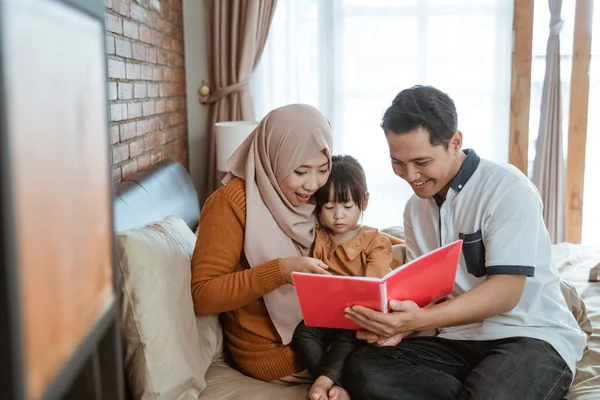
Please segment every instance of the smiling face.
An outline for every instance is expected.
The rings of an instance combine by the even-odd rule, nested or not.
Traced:
[[[330,173],[329,164],[329,160],[327,156],[324,152],[319,152],[299,166],[280,183],[279,187],[286,198],[295,208],[307,203],[313,194],[326,183]]]
[[[422,127],[418,127],[407,133],[397,134],[393,132],[385,132],[389,148],[392,165],[395,174],[409,183],[416,195],[422,198],[429,198],[437,194],[445,197],[450,184],[460,168],[465,157],[461,150],[462,142],[462,135],[461,131],[456,131],[450,141],[448,149],[443,145],[431,145],[428,131]]]

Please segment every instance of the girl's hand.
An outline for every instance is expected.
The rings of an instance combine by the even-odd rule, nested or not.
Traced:
[[[292,272],[300,272],[318,274],[331,275],[327,272],[328,266],[318,259],[310,257],[287,257],[280,260],[280,269],[287,283],[293,284],[292,275],[291,277]]]

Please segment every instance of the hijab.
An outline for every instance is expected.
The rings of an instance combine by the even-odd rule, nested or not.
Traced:
[[[293,104],[270,111],[228,160],[229,172],[222,183],[227,183],[236,176],[245,180],[246,200],[246,225],[244,247],[244,252],[251,268],[275,259],[297,256],[308,256],[314,238],[316,221],[313,204],[304,204],[298,207],[292,205],[284,195],[279,186],[284,179],[310,158],[323,151],[331,164],[332,133],[328,120],[314,107],[301,104]],[[288,283],[263,296],[271,319],[284,344],[288,344],[298,323],[303,320],[294,287]]]

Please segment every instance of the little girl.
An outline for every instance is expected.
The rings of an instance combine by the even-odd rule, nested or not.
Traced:
[[[331,274],[350,276],[382,277],[399,265],[392,257],[392,244],[401,244],[401,240],[380,232],[376,229],[358,224],[362,213],[366,209],[369,197],[364,170],[358,161],[350,156],[333,156],[330,177],[326,184],[315,193],[316,207],[315,211],[320,225],[317,229],[313,249],[313,257],[320,259],[329,266],[328,270]],[[302,321],[297,328],[294,335],[293,344],[297,354],[315,380],[309,395],[310,400],[323,400],[334,399],[341,395],[341,374],[345,360],[354,349],[362,343],[355,337],[356,331],[324,328],[308,327]],[[337,390],[330,390],[338,385]]]

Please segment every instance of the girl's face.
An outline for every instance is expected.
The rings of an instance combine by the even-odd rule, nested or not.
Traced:
[[[330,230],[334,235],[343,234],[356,228],[362,212],[362,208],[352,200],[346,203],[341,203],[330,200],[330,201],[324,204],[320,213],[320,221],[322,225]],[[333,187],[331,189],[329,198],[334,199]],[[350,194],[348,197],[351,198]]]
[[[293,206],[298,207],[307,203],[313,194],[326,183],[330,173],[329,164],[329,160],[324,152],[319,152],[298,167],[279,184],[280,188],[286,198]]]

